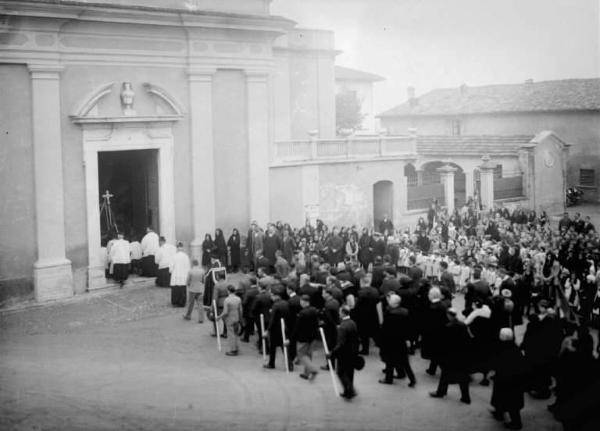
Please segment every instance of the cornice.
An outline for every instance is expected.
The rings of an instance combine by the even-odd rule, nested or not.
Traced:
[[[3,15],[55,19],[61,19],[115,23],[142,24],[193,28],[197,27],[222,28],[252,31],[260,31],[277,35],[282,34],[296,24],[292,21],[279,16],[242,14],[203,10],[185,10],[181,9],[122,5],[116,4],[86,3],[64,0],[57,2],[53,0],[26,1],[18,1],[0,0],[0,9]]]

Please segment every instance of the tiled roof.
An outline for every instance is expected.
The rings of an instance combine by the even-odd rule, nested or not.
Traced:
[[[530,135],[498,136],[483,136],[417,136],[417,153],[425,155],[462,154],[468,155],[499,154],[517,154],[520,145],[529,143],[534,137]]]
[[[354,69],[344,67],[340,66],[335,66],[335,79],[339,81],[368,81],[373,82],[382,81],[385,79],[378,75]]]
[[[479,114],[484,113],[519,112],[567,111],[580,110],[600,110],[600,78],[592,79],[574,79],[538,82],[529,82],[518,84],[497,85],[436,89],[417,98],[412,103],[408,101],[380,114],[379,117],[437,115]]]

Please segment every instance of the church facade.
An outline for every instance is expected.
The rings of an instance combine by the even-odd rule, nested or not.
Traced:
[[[63,1],[32,0],[19,2],[0,1],[3,14],[0,32],[0,114],[2,130],[0,184],[4,198],[0,226],[4,246],[0,260],[0,303],[33,295],[41,301],[66,297],[105,285],[102,249],[110,225],[138,239],[149,225],[171,242],[183,240],[197,257],[205,234],[222,227],[227,236],[233,226],[245,231],[251,219],[263,224],[274,218],[269,164],[273,142],[306,138],[308,132],[317,130],[322,139],[335,137],[335,94],[333,33],[302,29],[286,18],[269,15],[269,0],[171,0],[166,2],[129,0]]]

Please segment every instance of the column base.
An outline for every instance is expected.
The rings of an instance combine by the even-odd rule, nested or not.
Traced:
[[[88,291],[104,288],[108,286],[107,280],[105,277],[105,268],[101,266],[99,267],[88,267]]]
[[[35,297],[38,302],[42,302],[72,297],[74,293],[73,286],[73,279],[71,266],[71,262],[67,259],[58,259],[56,260],[47,260],[39,261],[34,264],[34,287]]]

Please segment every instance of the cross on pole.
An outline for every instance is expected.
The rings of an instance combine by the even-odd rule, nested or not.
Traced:
[[[102,195],[102,199],[103,197],[110,206],[110,200],[114,195],[109,192],[107,189],[104,195]]]

